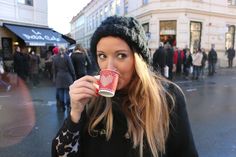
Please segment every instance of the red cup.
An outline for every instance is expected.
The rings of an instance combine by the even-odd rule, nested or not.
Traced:
[[[105,70],[101,70],[100,73],[99,89],[98,94],[103,96],[106,97],[112,97],[116,94],[115,93],[117,86],[119,77],[119,73],[116,71],[108,69],[103,69]]]

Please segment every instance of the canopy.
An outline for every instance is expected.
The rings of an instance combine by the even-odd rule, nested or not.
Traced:
[[[27,44],[25,45],[34,46],[44,46],[48,45],[55,46],[63,44],[63,45],[67,45],[68,43],[67,41],[63,39],[61,34],[49,28],[44,28],[28,26],[16,25],[10,24],[6,24],[5,22],[4,26],[14,33],[23,40]]]

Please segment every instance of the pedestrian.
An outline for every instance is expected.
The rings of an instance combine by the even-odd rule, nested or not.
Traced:
[[[202,56],[202,61],[201,66],[202,64],[201,69],[201,74],[202,78],[206,77],[204,75],[205,68],[206,66],[206,62],[208,58],[207,59],[207,55],[204,48],[201,49],[201,50],[203,57]]]
[[[228,67],[231,68],[233,67],[233,60],[235,56],[235,51],[232,45],[226,52],[228,59]]]
[[[86,67],[88,63],[87,62],[86,57],[87,59],[86,54],[86,50],[81,46],[83,45],[77,44],[76,45],[74,51],[71,55],[70,58],[71,56],[72,63],[74,67],[75,71],[76,79],[78,79],[86,75],[87,75],[87,69]]]
[[[213,76],[214,75],[217,61],[217,53],[214,48],[215,48],[215,46],[213,43],[211,46],[211,49],[208,54],[208,74],[209,76]]]
[[[190,69],[193,64],[192,63],[192,56],[189,49],[186,49],[185,57],[183,65],[184,65],[184,73],[185,79],[189,79],[189,74],[191,73]]]
[[[181,75],[182,73],[183,66],[184,54],[183,50],[179,49],[181,48],[176,48],[176,50],[174,52],[173,61],[176,68],[175,72],[177,73],[175,74]]]
[[[0,86],[3,86],[4,87],[6,91],[10,91],[11,87],[11,85],[3,80],[3,77],[2,77],[5,72],[4,67],[3,60],[1,56],[0,57]]]
[[[16,50],[13,57],[14,68],[14,72],[23,80],[26,81],[27,77],[26,67],[27,68],[28,68],[27,63],[26,55],[24,55],[21,51],[20,47],[18,46],[17,45]],[[17,85],[18,83],[20,81],[17,81]]]
[[[153,55],[153,66],[154,70],[158,72],[163,76],[164,76],[164,69],[166,65],[166,54],[165,52],[163,43],[161,42],[158,48]]]
[[[52,80],[54,84],[56,81],[55,70],[53,64],[53,60],[55,57],[56,56],[59,54],[59,47],[55,46],[57,47],[55,47],[52,49],[53,53],[52,57],[51,55],[49,59],[52,63],[52,68],[51,66],[52,74]],[[64,109],[64,103],[63,105],[59,98],[59,95],[57,87],[56,89],[56,104],[58,109]]]
[[[62,47],[60,47],[59,50],[59,54],[58,54],[54,57],[53,58],[53,67],[55,79],[55,84],[57,89],[57,93],[59,98],[60,105],[59,105],[62,110],[64,111],[66,108],[66,106],[69,111],[70,109],[70,102],[69,91],[69,87],[73,82],[75,79],[75,73],[74,68],[71,61],[70,57],[65,53],[65,49]]]
[[[166,65],[170,68],[168,69],[169,71],[169,75],[168,79],[171,80],[173,79],[173,57],[174,53],[173,49],[169,43],[170,42],[167,42],[164,47],[164,48],[166,52]]]
[[[39,83],[39,68],[40,60],[39,56],[34,52],[36,51],[31,51],[30,56],[30,76],[32,81],[33,87],[36,87]]]
[[[193,66],[193,79],[198,80],[200,75],[202,65],[202,61],[203,55],[200,48],[199,48],[193,53],[192,57],[193,61],[192,60]]]
[[[96,85],[98,80],[92,76],[86,76],[76,81],[70,86],[71,106],[71,111],[69,116],[53,141],[52,146],[52,157],[58,156],[100,157],[193,157],[198,156],[194,143],[190,127],[186,109],[186,102],[184,96],[179,87],[158,74],[152,73],[148,66],[149,58],[149,52],[144,31],[141,24],[135,19],[131,17],[112,16],[105,19],[92,36],[90,47],[94,56],[97,56],[97,62],[100,69],[112,69],[117,71],[120,75],[117,90],[115,96],[111,98],[102,97],[97,94]]]

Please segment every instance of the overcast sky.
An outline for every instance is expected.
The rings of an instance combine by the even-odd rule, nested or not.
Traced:
[[[92,0],[48,0],[48,24],[50,28],[52,28],[60,33],[65,34],[69,33],[70,31],[70,22],[74,15],[75,16],[81,10],[82,10],[84,6]]]

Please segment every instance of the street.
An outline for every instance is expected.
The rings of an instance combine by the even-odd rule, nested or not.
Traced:
[[[0,91],[0,157],[50,157],[51,141],[56,134],[68,112],[64,113],[57,111],[55,97],[55,88],[51,82],[47,81],[42,81],[38,87],[34,88],[25,86],[23,82],[20,83],[20,89],[16,89],[9,92]],[[235,121],[236,117],[236,69],[219,69],[214,77],[208,77],[196,81],[188,80],[176,80],[176,82],[183,90],[186,96],[188,113],[196,146],[200,157],[236,157],[236,125]]]

